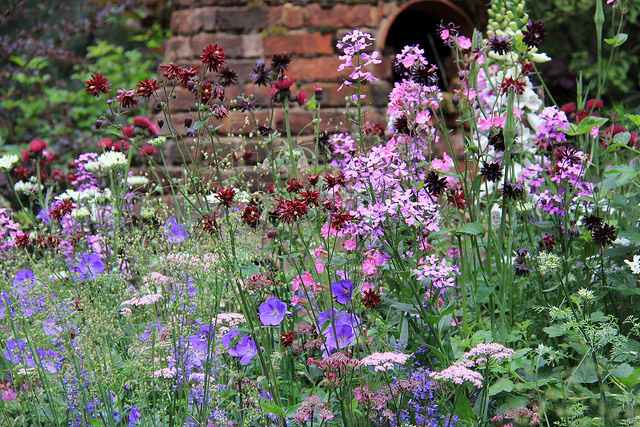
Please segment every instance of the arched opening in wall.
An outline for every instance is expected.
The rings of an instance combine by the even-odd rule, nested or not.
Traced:
[[[453,61],[450,48],[444,45],[437,32],[438,25],[442,23],[447,24],[451,22],[459,26],[459,33],[470,37],[473,31],[473,24],[468,15],[460,8],[446,0],[413,0],[408,3],[392,17],[386,31],[382,38],[383,42],[381,47],[386,57],[397,54],[407,45],[419,45],[425,52],[425,56],[429,63],[436,65],[439,71],[439,87],[444,90],[449,90],[453,79],[457,77],[457,70]],[[400,76],[393,71],[393,81],[400,81]]]

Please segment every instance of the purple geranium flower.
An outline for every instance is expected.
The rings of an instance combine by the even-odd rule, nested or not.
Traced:
[[[352,294],[354,287],[353,283],[348,280],[342,280],[340,281],[334,282],[331,286],[332,293],[335,297],[337,302],[340,304],[344,304],[352,299]]]
[[[277,298],[273,297],[259,305],[259,318],[263,325],[272,326],[279,325],[282,321],[286,312],[287,308],[286,304]]]
[[[26,347],[26,343],[24,341],[17,339],[19,340],[11,340],[7,341],[7,347],[4,353],[4,357],[12,364],[17,364],[23,361],[27,367],[34,367],[34,361],[32,356],[30,352]]]
[[[171,216],[167,221],[164,227],[165,233],[168,243],[178,244],[183,242],[190,237],[190,235],[186,228],[185,224],[179,224],[174,216]]]
[[[334,350],[339,349],[343,349],[350,345],[350,344],[354,342],[357,336],[356,332],[350,325],[343,324],[339,325],[335,325],[335,334],[333,328],[329,325],[329,333],[325,335],[327,339],[326,344],[327,342],[328,352],[330,353]]]
[[[334,308],[330,311],[321,312],[317,319],[321,329],[321,334],[326,338],[327,352],[328,354],[337,349],[341,349],[345,348],[355,341],[357,337],[357,327],[360,322],[356,316],[351,314],[346,311],[338,311]]]
[[[137,426],[138,425],[141,418],[141,413],[139,409],[134,405],[131,407],[131,411],[128,418],[129,422],[129,427]]]
[[[35,282],[35,276],[33,272],[29,270],[19,270],[16,275],[13,281],[13,285],[16,291],[20,295],[24,295],[31,290]]]
[[[80,255],[80,258],[78,262],[70,267],[70,271],[76,273],[74,279],[75,281],[84,280],[93,280],[96,276],[104,271],[105,267],[100,255],[85,253]]]
[[[241,358],[241,364],[245,366],[249,364],[253,358],[257,353],[257,348],[253,339],[247,334],[238,329],[233,328],[222,339],[222,344],[228,348],[227,353],[232,356]],[[237,342],[235,346],[231,347],[234,340],[241,334],[243,334],[241,338]]]

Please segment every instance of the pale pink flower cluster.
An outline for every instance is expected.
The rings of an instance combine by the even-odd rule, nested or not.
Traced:
[[[515,354],[514,350],[506,347],[498,343],[489,343],[487,344],[481,343],[472,348],[471,350],[463,354],[463,362],[465,367],[472,367],[487,363],[490,359],[498,361],[508,359]]]
[[[294,292],[298,292],[299,295],[294,295],[292,298],[291,304],[295,306],[300,303],[302,297],[306,299],[307,295],[312,298],[316,293],[323,290],[326,287],[320,283],[316,283],[311,273],[305,271],[304,275],[297,275],[294,279],[292,285],[292,289]]]
[[[127,306],[132,306],[136,307],[150,305],[155,304],[162,299],[162,294],[149,294],[151,295],[146,295],[139,298],[133,298],[129,300],[124,301],[120,304],[122,307]]]
[[[455,364],[439,372],[434,372],[430,374],[434,379],[444,381],[450,381],[456,384],[461,385],[466,382],[469,382],[478,388],[482,388],[483,376],[479,373],[467,368],[459,364]]]
[[[382,353],[374,353],[361,359],[361,365],[368,366],[373,366],[375,372],[386,371],[394,369],[396,365],[404,365],[411,356],[403,353],[386,352]]]
[[[231,327],[237,326],[247,321],[246,320],[243,314],[239,313],[235,313],[221,313],[215,316],[213,323],[216,324],[222,323],[227,325]]]
[[[497,423],[502,422],[506,420],[516,420],[520,425],[520,423],[524,424],[524,418],[531,418],[530,425],[537,425],[539,422],[538,416],[539,417],[538,413],[528,408],[524,407],[517,407],[515,408],[509,408],[502,414],[495,415],[491,420],[492,423]],[[514,424],[509,423],[503,426]]]
[[[166,367],[168,368],[163,368],[155,371],[152,375],[153,379],[154,378],[160,377],[170,379],[168,378],[173,378],[177,373],[177,372],[176,368],[172,367]]]
[[[149,276],[144,276],[142,279],[142,283],[146,286],[161,286],[171,282],[172,278],[165,276],[160,273],[156,272],[152,272]]]
[[[338,67],[338,71],[342,71],[346,68],[352,68],[353,70],[349,76],[351,80],[345,80],[338,90],[340,90],[345,86],[352,86],[354,81],[363,80],[371,82],[379,80],[370,72],[364,70],[365,67],[381,63],[379,52],[375,51],[371,54],[366,52],[367,48],[372,45],[375,39],[371,34],[365,33],[356,28],[344,36],[336,45],[344,54],[338,57],[344,62]]]
[[[436,254],[421,258],[418,263],[419,267],[413,270],[418,280],[427,280],[431,282],[431,288],[440,289],[444,291],[447,287],[451,287],[455,286],[455,277],[459,274],[459,270],[457,266],[450,266],[445,258],[440,259]]]

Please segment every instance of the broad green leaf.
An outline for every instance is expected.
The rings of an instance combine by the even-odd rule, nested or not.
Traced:
[[[543,328],[543,331],[547,333],[551,338],[562,336],[567,332],[561,327],[553,325],[554,326],[550,326]]]
[[[455,413],[461,420],[466,421],[472,423],[475,418],[471,404],[466,396],[459,390],[459,394],[456,398]]]
[[[275,405],[267,403],[268,402],[260,402],[260,406],[266,411],[269,413],[271,413],[284,417],[285,413],[283,409]]]
[[[598,380],[595,367],[593,363],[590,358],[585,358],[576,369],[575,369],[571,378],[579,383],[587,384],[591,384],[597,382]]]
[[[625,117],[632,121],[636,126],[640,127],[640,115],[627,114]]]
[[[493,396],[503,391],[510,392],[514,389],[514,383],[510,380],[506,378],[502,378],[499,380],[489,388],[489,396]]]
[[[611,373],[612,376],[618,378],[626,378],[630,376],[634,373],[635,369],[630,365],[626,363],[619,365],[614,368]]]
[[[483,225],[478,222],[473,222],[471,223],[466,223],[461,226],[457,231],[453,231],[457,234],[461,234],[474,235],[480,237],[484,236],[486,231]]]

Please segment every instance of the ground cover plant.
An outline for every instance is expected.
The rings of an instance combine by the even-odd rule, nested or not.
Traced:
[[[106,134],[64,170],[52,168],[45,134],[19,155],[0,156],[0,167],[16,193],[13,205],[0,210],[0,254],[3,266],[0,299],[0,416],[3,425],[177,425],[518,426],[637,425],[640,375],[638,306],[640,166],[636,141],[640,115],[612,113],[600,99],[604,80],[580,81],[576,102],[557,106],[538,77],[536,61],[544,61],[545,26],[524,14],[524,2],[492,2],[486,36],[463,37],[453,24],[441,23],[439,37],[455,54],[460,83],[451,101],[458,111],[466,159],[455,159],[451,134],[442,115],[437,68],[425,60],[420,46],[407,46],[395,57],[395,71],[404,77],[389,94],[388,124],[367,122],[367,83],[377,80],[370,67],[381,61],[372,36],[355,28],[339,41],[341,68],[350,72],[341,89],[347,96],[351,131],[327,135],[320,119],[323,88],[305,94],[286,73],[292,58],[285,54],[257,62],[251,76],[255,91],[269,91],[271,111],[281,110],[286,119],[282,130],[256,120],[253,94],[229,100],[224,93],[238,79],[220,45],[203,47],[200,66],[161,65],[159,78],[147,77],[131,88],[114,87],[98,69],[85,80],[86,95],[103,99],[108,110],[94,125]],[[229,171],[237,154],[219,140],[219,124],[233,109],[251,114],[247,122],[267,155],[257,171],[265,176],[257,183]],[[608,34],[604,24],[604,6],[619,20],[625,17],[622,3],[598,1],[594,19],[599,41],[615,48],[626,40],[625,33]],[[315,141],[309,146],[301,145],[289,126],[289,113],[297,107],[312,110]],[[172,93],[182,85],[194,96],[193,112],[178,124],[170,113]],[[181,177],[170,176],[161,147],[178,140],[185,165]],[[163,114],[156,122],[129,112],[145,101]]]

